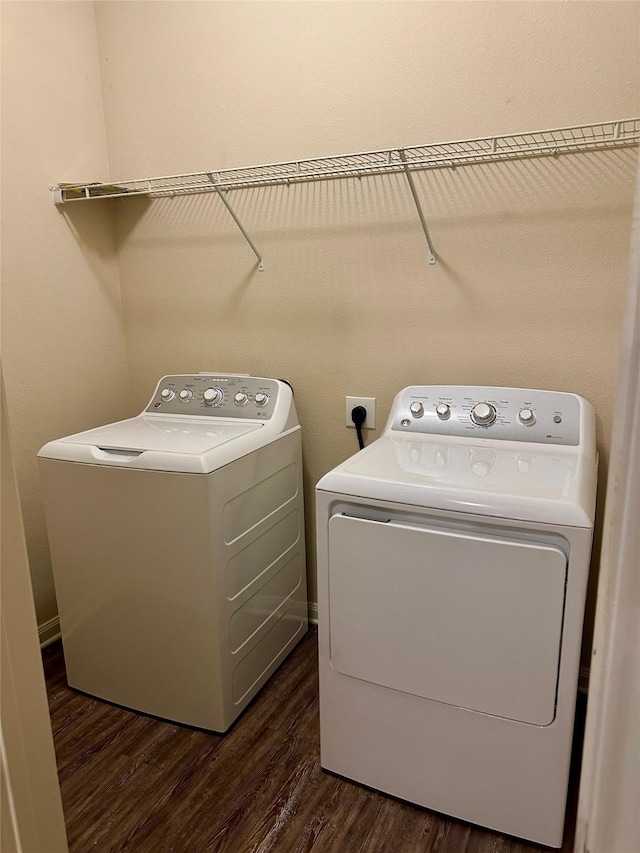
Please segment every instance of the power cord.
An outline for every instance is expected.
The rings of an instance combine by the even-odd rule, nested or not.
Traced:
[[[351,412],[351,417],[356,429],[360,449],[364,449],[364,444],[362,432],[362,428],[368,412],[364,406],[355,406]]]

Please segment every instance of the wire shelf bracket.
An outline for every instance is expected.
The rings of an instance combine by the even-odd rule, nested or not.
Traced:
[[[412,175],[413,171],[460,167],[517,160],[536,157],[548,157],[636,146],[640,143],[640,117],[593,124],[522,133],[349,154],[255,166],[107,183],[61,183],[50,187],[54,204],[102,198],[162,197],[215,191],[220,197],[258,259],[258,270],[264,270],[263,259],[226,197],[229,190],[290,184],[312,181],[402,173],[406,176],[429,248],[429,264],[436,264],[436,256]]]
[[[217,184],[214,174],[210,173],[209,177],[216,192],[222,201],[238,227],[247,242],[258,259],[258,271],[264,271],[264,266],[263,257],[255,245],[224,193]]]
[[[407,164],[405,150],[399,149],[398,154],[403,164],[405,173],[418,214],[423,231],[429,248],[428,261],[429,265],[436,265],[436,260],[435,251],[433,247],[431,239],[415,185],[412,174]]]

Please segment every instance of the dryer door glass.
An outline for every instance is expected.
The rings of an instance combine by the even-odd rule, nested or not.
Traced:
[[[567,561],[563,551],[551,545],[392,521],[385,523],[336,514],[329,521],[329,612],[331,664],[341,673],[410,694],[480,712],[542,726],[554,720],[563,615]]]

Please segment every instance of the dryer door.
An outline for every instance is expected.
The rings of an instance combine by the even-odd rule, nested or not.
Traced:
[[[340,673],[410,694],[480,712],[542,726],[554,720],[564,603],[567,560],[562,550],[554,546],[457,530],[453,531],[391,521],[382,522],[336,514],[329,521],[329,612],[331,664]]]

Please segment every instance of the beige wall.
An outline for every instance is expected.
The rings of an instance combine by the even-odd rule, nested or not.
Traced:
[[[47,440],[126,415],[131,407],[119,285],[109,206],[84,207],[61,212],[54,207],[47,187],[59,181],[108,178],[108,168],[93,4],[82,2],[2,2],[2,352],[14,451],[39,625],[46,625],[57,614],[36,463],[36,451]]]
[[[42,195],[42,188],[58,180],[105,179],[107,166],[96,79],[100,70],[111,178],[126,179],[538,129],[638,115],[640,104],[637,57],[639,6],[629,2],[435,2],[103,2],[96,4],[97,51],[89,4],[17,4],[8,17],[13,27],[9,57],[13,144],[9,160],[11,229],[19,234],[12,256],[5,365],[13,432],[25,431],[17,451],[35,572],[46,563],[39,502],[31,467],[34,450],[47,438],[118,416],[126,370],[107,210],[112,208],[133,396],[128,414],[140,409],[162,372],[210,369],[287,377],[293,383],[304,432],[308,519],[312,521],[313,485],[322,474],[356,449],[354,430],[344,428],[344,395],[376,396],[381,426],[395,392],[408,383],[484,383],[564,389],[584,394],[597,406],[599,450],[607,459],[628,249],[635,153],[620,151],[433,172],[416,177],[440,263],[428,267],[425,243],[407,187],[400,175],[236,192],[231,199],[265,257],[266,271],[255,272],[254,256],[215,196],[68,205],[68,223]],[[73,425],[54,390],[57,359],[73,392]],[[20,388],[26,365],[43,377],[41,398],[22,397]],[[27,181],[29,206],[17,203],[17,188]],[[47,66],[44,93],[35,85],[36,71]],[[33,249],[34,223],[45,238]]]
[[[135,405],[143,405],[157,377],[166,371],[233,370],[286,377],[293,382],[304,433],[308,518],[312,524],[313,486],[317,478],[356,449],[354,432],[344,427],[344,396],[376,396],[382,426],[394,393],[408,383],[486,383],[570,390],[586,395],[598,409],[598,443],[605,462],[610,434],[623,292],[627,264],[635,153],[624,151],[433,172],[416,177],[440,262],[427,267],[425,244],[407,186],[400,175],[234,192],[231,199],[265,257],[266,272],[256,273],[253,256],[218,199],[210,195],[118,204],[117,239]],[[639,114],[637,3],[434,3],[123,3],[99,5],[98,24],[109,148],[113,177],[134,178],[569,125]]]
[[[637,746],[640,740],[640,578],[638,570],[638,555],[640,551],[640,488],[638,482],[640,467],[640,252],[640,171],[636,185],[628,291],[626,300],[616,401],[618,410],[611,445],[611,473],[607,489],[607,501],[592,660],[590,687],[576,824],[575,850],[596,853],[640,850],[640,821],[638,813],[640,798],[640,764]]]
[[[4,387],[0,368],[1,402],[1,497],[2,515],[0,591],[0,831],[0,849],[5,853],[67,853],[68,849],[44,676],[36,629],[36,618],[19,501],[14,472]]]

